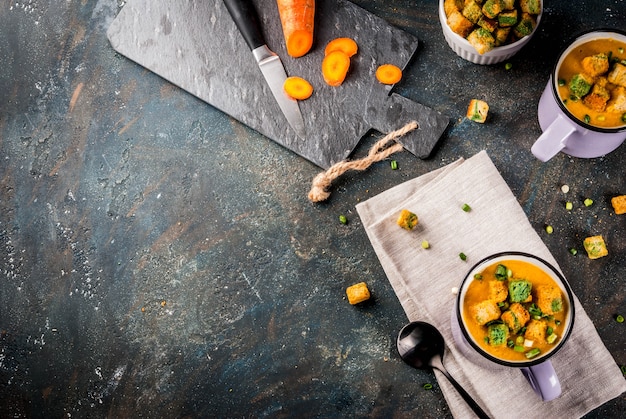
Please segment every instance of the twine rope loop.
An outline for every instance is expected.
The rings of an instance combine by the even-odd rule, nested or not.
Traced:
[[[373,145],[369,151],[367,156],[361,159],[352,161],[344,160],[333,165],[328,170],[317,175],[312,182],[312,187],[307,196],[311,202],[320,202],[326,200],[332,194],[328,191],[333,181],[349,170],[361,171],[365,170],[374,163],[382,160],[397,152],[403,150],[403,146],[395,140],[418,128],[417,121],[412,121],[401,128],[391,132]]]

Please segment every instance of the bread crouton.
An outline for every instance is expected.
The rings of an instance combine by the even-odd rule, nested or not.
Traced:
[[[541,0],[520,0],[519,4],[522,11],[522,12],[530,14],[535,15],[539,14],[541,11],[542,4]]]
[[[470,21],[475,24],[477,23],[482,15],[482,12],[480,4],[473,0],[469,0],[465,5],[462,11],[463,16],[464,16]]]
[[[486,53],[492,50],[495,46],[495,40],[492,34],[487,30],[481,27],[474,30],[468,35],[467,40],[476,50],[481,55]]]
[[[516,37],[520,39],[531,34],[534,30],[536,26],[536,22],[533,16],[527,13],[522,13],[521,19],[519,20],[518,24],[514,27],[513,32]]]
[[[626,213],[626,195],[621,195],[612,198],[611,201],[612,206],[615,212],[615,214],[619,215],[624,214]]]
[[[506,324],[513,333],[517,333],[521,328],[525,326],[530,319],[530,315],[528,311],[521,304],[517,303],[512,303],[508,310],[504,312],[501,316],[501,320]]]
[[[492,19],[485,16],[482,16],[479,20],[477,24],[481,27],[493,33],[498,27],[498,22],[496,19]]]
[[[473,23],[466,18],[461,12],[455,11],[447,18],[447,23],[451,30],[460,36],[464,38],[468,36],[471,31],[473,27]]]
[[[580,98],[584,96],[589,93],[593,84],[593,78],[583,73],[578,73],[573,76],[568,85],[570,93],[574,96]]]
[[[485,300],[470,307],[470,314],[472,318],[480,325],[484,325],[489,322],[500,318],[501,312],[497,302],[490,300]]]
[[[349,304],[354,305],[360,303],[369,299],[371,295],[367,286],[366,282],[361,282],[351,286],[346,289],[346,294],[348,298]]]
[[[418,223],[418,216],[414,213],[406,209],[402,209],[396,223],[401,227],[407,230],[413,230]]]
[[[598,112],[603,112],[606,108],[607,104],[611,97],[611,92],[606,88],[597,83],[593,85],[590,93],[584,97],[583,101],[586,106]]]
[[[491,19],[495,19],[502,10],[502,5],[500,0],[486,0],[482,8],[482,13],[486,16]]]
[[[608,56],[604,53],[598,54],[586,57],[582,60],[581,64],[586,74],[595,77],[607,72],[608,72],[609,68],[609,63]]]
[[[552,315],[563,310],[563,302],[561,290],[556,285],[540,285],[535,288],[536,304],[544,315]]]
[[[616,63],[612,71],[607,76],[609,82],[626,88],[626,66],[620,63]]]
[[[506,324],[499,323],[497,324],[493,324],[488,327],[488,332],[489,344],[493,346],[501,346],[506,344],[509,336],[509,329]]]
[[[488,114],[489,109],[489,105],[484,101],[477,99],[472,99],[469,104],[468,109],[466,114],[467,118],[475,122],[482,123],[486,121]]]
[[[498,303],[506,301],[508,294],[508,289],[506,283],[503,281],[495,280],[491,280],[488,285],[489,289],[488,296],[489,299],[494,301]]]
[[[517,0],[501,0],[502,10],[505,11],[509,11],[515,9],[515,1]]]
[[[608,250],[605,243],[603,237],[600,235],[585,238],[583,244],[586,251],[590,259],[597,259],[608,255]]]
[[[499,46],[504,45],[507,41],[509,37],[510,31],[511,33],[511,27],[499,27],[495,30],[494,35],[496,47]]]
[[[546,342],[546,335],[547,323],[542,320],[531,320],[526,327],[527,327],[524,336],[527,339],[534,342]]]
[[[511,27],[517,24],[518,20],[518,13],[517,9],[513,9],[513,10],[503,12],[499,14],[497,18],[498,22],[501,27]]]
[[[444,3],[444,9],[446,17],[449,17],[454,11],[459,12],[463,9],[464,5],[464,4],[463,0],[445,0]]]
[[[626,113],[626,88],[621,86],[617,86],[612,92],[612,96],[610,100],[607,105],[606,110],[609,112],[622,113]],[[621,118],[624,120],[624,117]]]
[[[509,298],[511,302],[528,302],[531,295],[532,288],[532,284],[529,280],[519,279],[517,280],[511,280],[508,285],[509,291]]]

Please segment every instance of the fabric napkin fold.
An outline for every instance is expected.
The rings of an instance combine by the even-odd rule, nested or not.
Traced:
[[[451,327],[455,296],[452,292],[475,263],[487,256],[503,251],[523,251],[539,256],[559,269],[557,263],[528,220],[517,200],[486,152],[482,151],[469,159],[462,159],[390,189],[356,206],[372,245],[390,282],[410,321],[419,320],[434,324],[442,333],[446,341],[444,364],[450,373],[478,402],[492,418],[565,417],[579,417],[626,391],[626,382],[621,371],[604,345],[580,303],[575,296],[575,324],[569,339],[551,361],[559,377],[562,389],[561,397],[545,403],[535,393],[519,370],[503,367],[484,368],[467,359],[455,344]],[[443,375],[434,371],[453,416],[460,418],[473,417],[473,413]],[[407,231],[398,227],[396,221],[399,211],[405,208],[417,213],[420,222],[414,231]],[[430,249],[420,247],[423,240],[430,242]],[[471,212],[462,211],[463,204],[471,205]],[[468,256],[465,262],[459,256],[460,252]]]

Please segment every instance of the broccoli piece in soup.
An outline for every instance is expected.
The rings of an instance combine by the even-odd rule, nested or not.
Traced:
[[[488,326],[488,330],[489,344],[493,346],[500,346],[506,344],[509,333],[509,329],[505,324],[499,323],[497,324],[492,324]]]

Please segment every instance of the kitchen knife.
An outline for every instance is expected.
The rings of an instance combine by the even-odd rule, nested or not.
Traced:
[[[285,117],[300,138],[304,139],[306,135],[303,118],[297,101],[287,96],[282,87],[287,76],[280,58],[272,51],[267,46],[262,32],[259,18],[254,6],[250,0],[224,0],[224,4],[252,52],[264,77]]]

